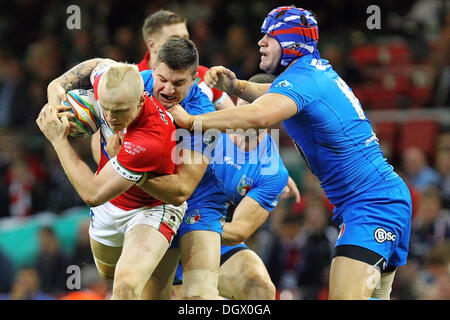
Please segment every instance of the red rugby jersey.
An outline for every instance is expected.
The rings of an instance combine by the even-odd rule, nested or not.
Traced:
[[[145,102],[140,111],[138,116],[124,131],[124,136],[122,146],[119,152],[115,158],[115,167],[118,172],[125,177],[134,177],[139,176],[146,172],[154,172],[160,174],[173,174],[175,169],[175,165],[171,158],[172,149],[175,148],[176,142],[172,139],[172,135],[175,130],[175,126],[165,107],[152,97],[146,94]],[[110,201],[114,205],[124,210],[130,210],[143,207],[153,207],[164,203],[159,200],[152,197],[143,191],[138,186],[133,185],[130,189]],[[99,172],[110,159],[105,151],[106,139],[115,132],[109,127],[105,118],[101,112],[102,123],[101,128],[101,156],[99,166],[97,172]],[[93,86],[96,97],[98,97],[97,92],[99,79],[103,73],[94,77]]]

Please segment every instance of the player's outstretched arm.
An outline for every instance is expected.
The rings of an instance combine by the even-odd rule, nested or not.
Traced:
[[[176,166],[175,174],[168,175],[156,176],[149,179],[143,184],[139,186],[143,191],[164,202],[179,206],[190,197],[201,180],[205,172],[208,165],[208,161],[206,157],[198,152],[188,149],[182,149],[183,162]],[[197,160],[201,158],[201,162]]]
[[[265,222],[269,215],[269,211],[262,207],[257,201],[247,195],[240,201],[239,205],[235,209],[232,221],[229,223],[225,223],[222,236],[222,245],[235,245],[245,241],[247,239]]]
[[[263,84],[251,82],[246,81],[237,79],[235,74],[230,70],[222,66],[211,67],[205,74],[204,81],[209,87],[214,87],[220,90],[234,95],[248,102],[252,102],[267,92],[270,87],[270,84]]]
[[[190,115],[179,105],[172,107],[170,111],[176,123],[181,127],[189,130],[198,129],[205,131],[209,129],[217,129],[224,133],[228,129],[241,129],[246,130],[251,128],[256,129],[262,129],[267,128],[279,122],[294,116],[297,112],[297,105],[291,98],[277,93],[270,93],[262,96],[251,104],[241,106],[194,116]]]

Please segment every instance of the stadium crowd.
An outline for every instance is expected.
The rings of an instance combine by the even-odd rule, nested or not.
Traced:
[[[140,29],[146,16],[161,8],[170,9],[187,17],[190,36],[200,51],[200,63],[206,66],[223,65],[233,70],[239,79],[247,79],[259,71],[259,27],[265,14],[279,3],[275,1],[229,1],[219,0],[165,1],[78,1],[81,12],[81,29],[69,30],[66,24],[70,2],[21,0],[0,3],[0,178],[0,223],[10,217],[27,218],[48,211],[59,214],[72,207],[84,205],[67,179],[50,144],[46,142],[35,123],[39,111],[46,102],[46,88],[49,82],[77,63],[97,56],[136,63],[142,59],[146,50]],[[365,111],[385,110],[402,111],[436,108],[450,108],[450,48],[450,1],[430,0],[411,1],[410,5],[393,1],[382,1],[381,8],[381,30],[371,30],[366,27],[368,1],[300,1],[295,5],[310,9],[317,14],[324,41],[319,41],[319,50],[354,90]],[[374,123],[386,156],[407,183],[413,197],[413,216],[409,259],[407,265],[398,269],[392,293],[392,299],[450,299],[450,124],[435,122],[429,144],[425,149],[419,141],[404,143],[404,123],[396,124],[397,133],[389,140],[384,140],[383,123]],[[310,172],[286,135],[280,130],[280,152],[291,176],[298,184],[303,199],[297,204],[289,199],[280,202],[269,219],[248,243],[262,258],[276,287],[278,299],[326,299],[329,267],[338,229],[331,224],[332,206],[325,197],[318,181]],[[69,256],[62,251],[54,231],[47,227],[39,230],[39,250],[34,264],[15,269],[0,247],[0,297],[6,299],[76,299],[80,298],[101,299],[108,297],[111,284],[98,276],[90,252],[87,230],[87,223],[82,223],[74,252]],[[66,288],[66,265],[79,265],[82,269],[83,294]],[[71,140],[82,157],[95,169],[89,146],[89,138]]]

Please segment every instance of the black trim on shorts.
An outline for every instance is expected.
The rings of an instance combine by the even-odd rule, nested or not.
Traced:
[[[221,266],[230,258],[235,254],[240,251],[243,250],[249,250],[249,248],[247,247],[240,246],[235,248],[234,248],[225,253],[226,254],[221,255],[220,262],[220,266]]]
[[[386,261],[384,257],[373,251],[369,249],[360,246],[354,245],[340,245],[335,248],[335,252],[333,258],[338,256],[342,256],[363,262],[378,268],[380,269],[382,273],[391,272],[396,270],[396,266],[392,266],[390,265],[386,266]]]
[[[241,246],[234,248],[222,255],[221,254],[220,262],[220,266],[221,266],[230,258],[235,254],[240,251],[243,250],[251,250],[247,247],[244,247]],[[175,276],[173,283],[173,285],[180,285],[184,282]]]

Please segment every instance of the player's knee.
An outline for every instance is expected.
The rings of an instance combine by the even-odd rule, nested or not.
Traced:
[[[113,295],[115,299],[124,300],[140,299],[142,293],[142,289],[139,284],[135,281],[128,275],[124,275],[116,274],[114,281],[113,288]]]
[[[271,300],[275,299],[276,294],[276,290],[275,286],[272,282],[268,276],[264,276],[258,273],[254,273],[246,278],[244,286],[244,295],[247,299],[258,300]]]

